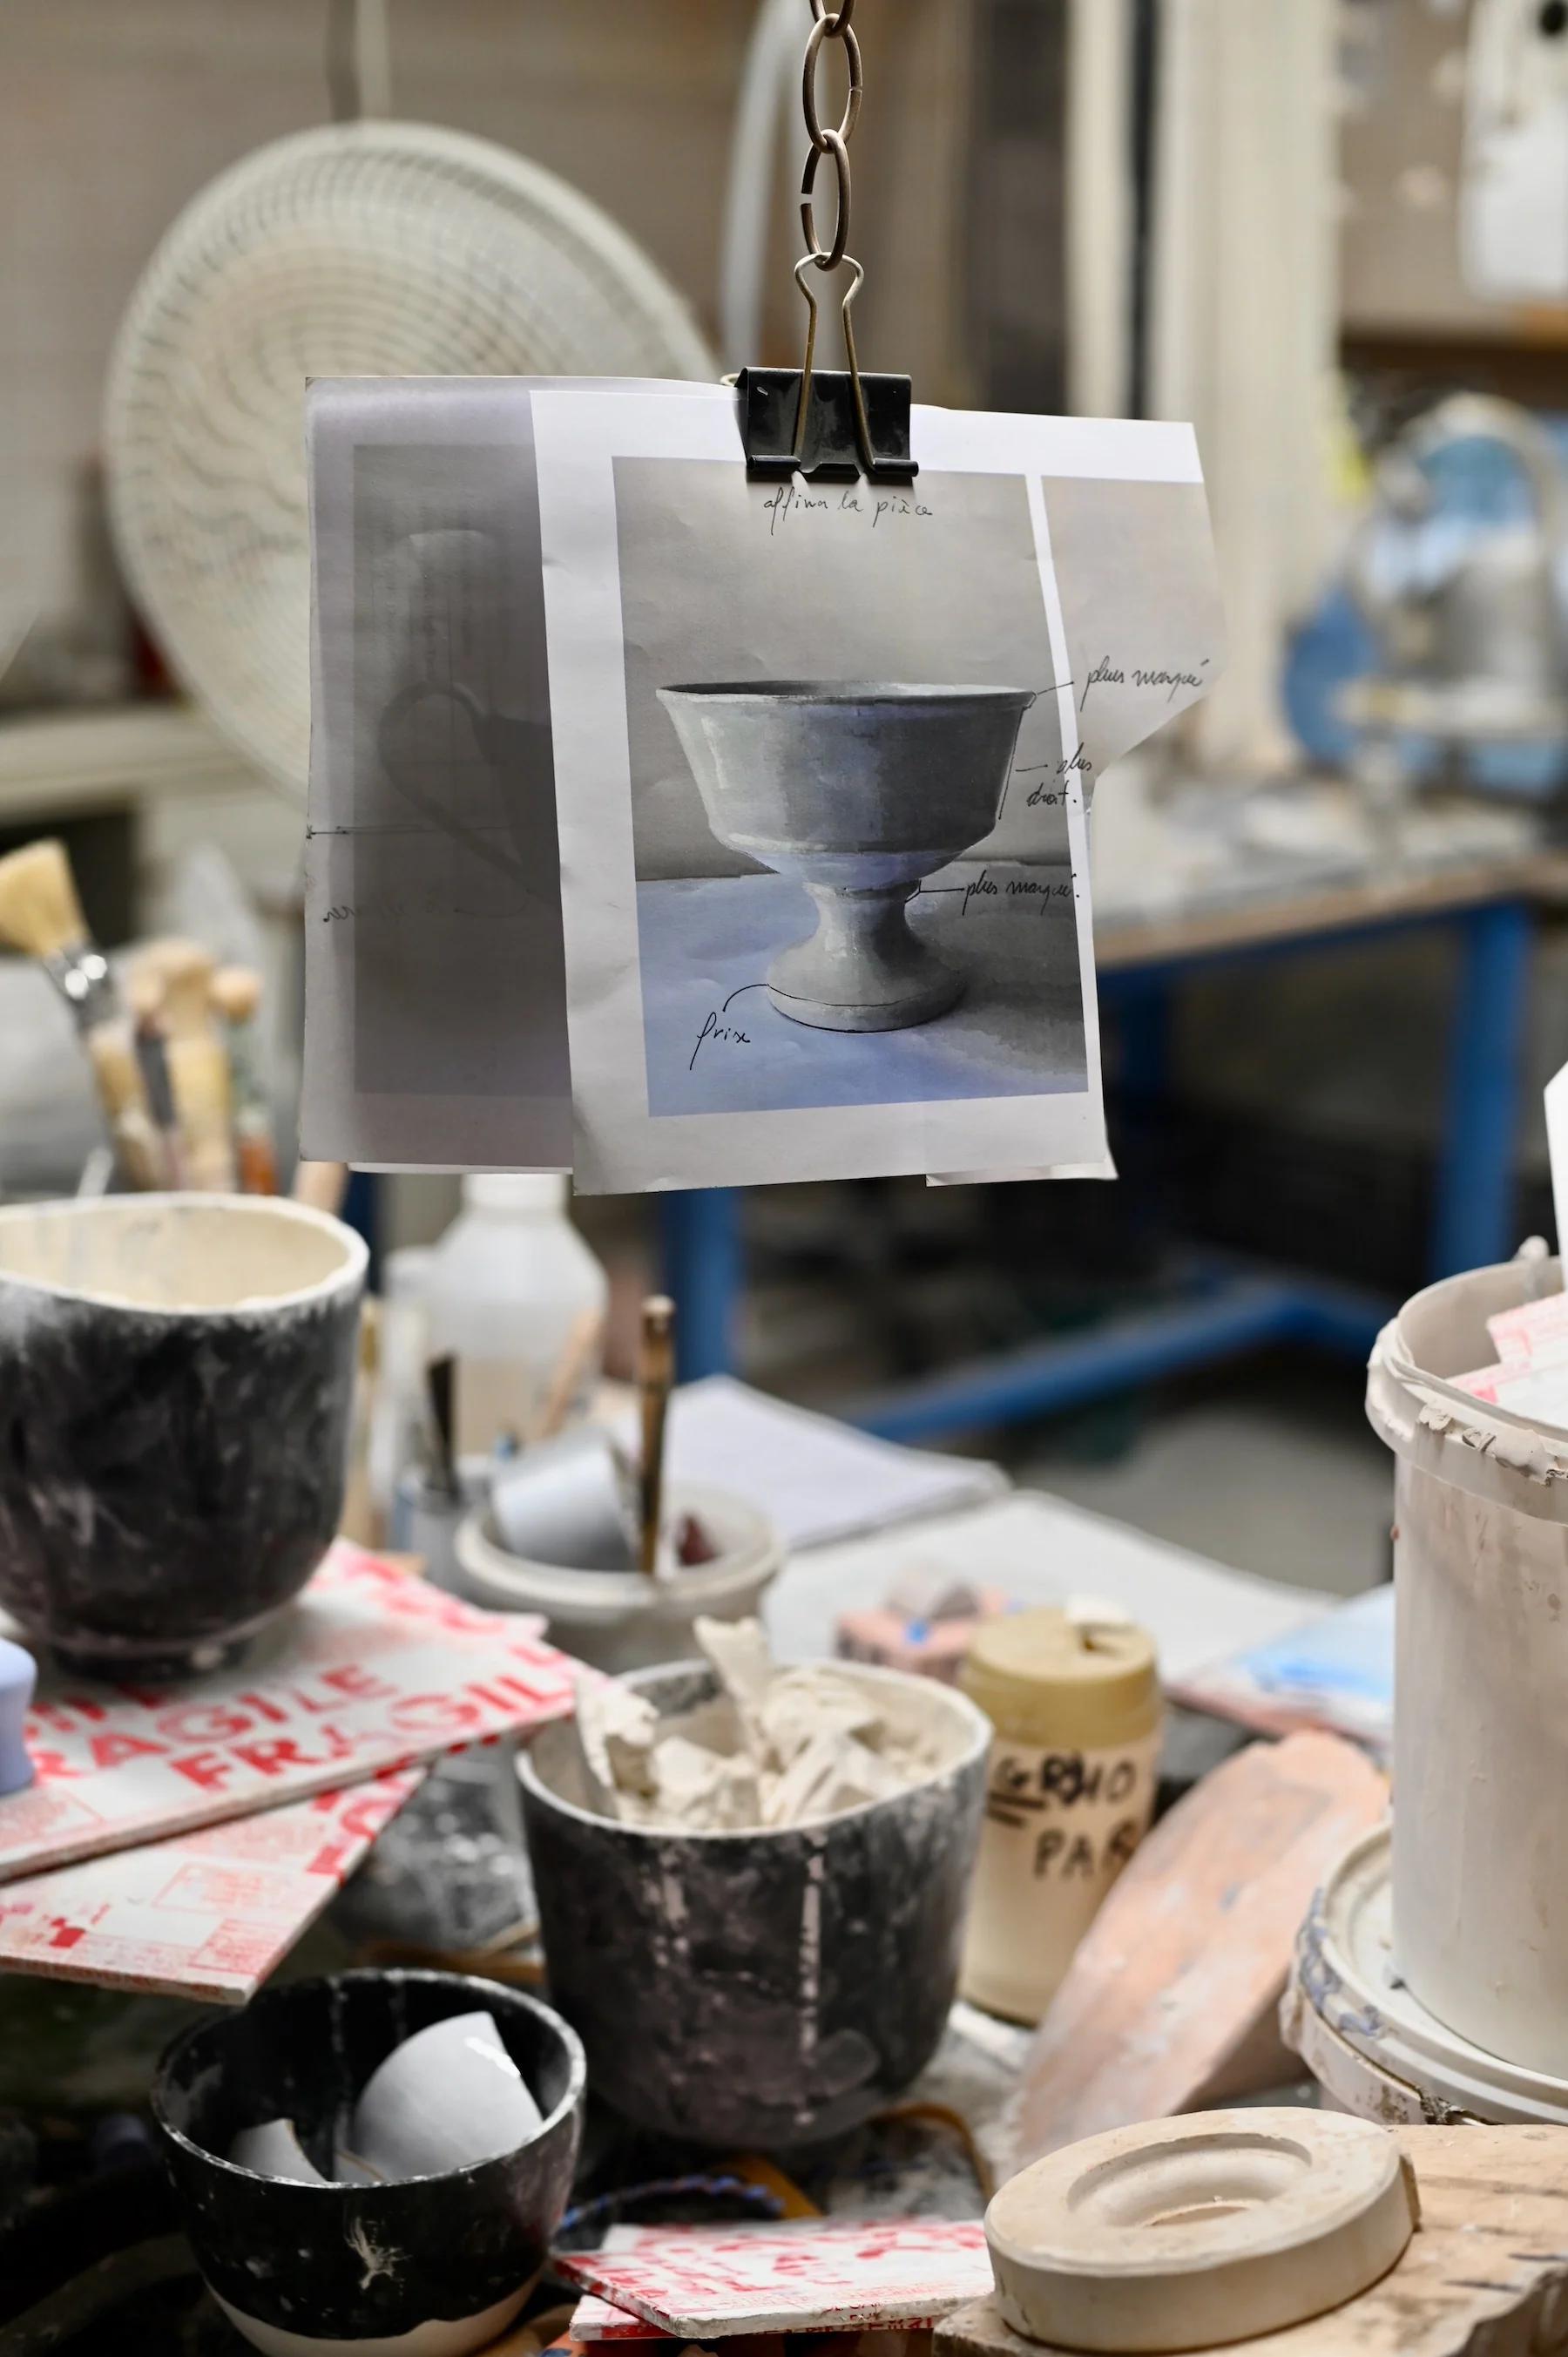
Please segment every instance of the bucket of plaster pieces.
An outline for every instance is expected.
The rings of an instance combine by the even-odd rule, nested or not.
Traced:
[[[698,2144],[750,2150],[794,2147],[856,2126],[903,2093],[936,2051],[955,1992],[963,1919],[978,1844],[991,1727],[967,1696],[918,1675],[840,1663],[834,1671],[871,1689],[889,1727],[929,1756],[918,1778],[893,1794],[802,1823],[714,1833],[646,1827],[601,1814],[573,1724],[542,1728],[518,1763],[552,1999],[579,2034],[588,2057],[589,2086],[640,2126]],[[712,1702],[718,1686],[705,1663],[688,1663],[635,1674],[622,1683],[671,1717]]]
[[[784,1546],[773,1524],[760,1510],[736,1493],[706,1484],[674,1483],[669,1492],[667,1520],[672,1525],[690,1515],[701,1526],[714,1553],[709,1559],[650,1577],[638,1570],[596,1570],[548,1562],[513,1553],[502,1544],[489,1507],[474,1512],[460,1523],[456,1537],[456,1590],[468,1600],[493,1610],[543,1613],[553,1642],[575,1658],[611,1674],[668,1662],[690,1652],[697,1617],[734,1621],[757,1614],[765,1592],[784,1564]]]
[[[1558,1283],[1557,1265],[1517,1262],[1451,1277],[1413,1297],[1378,1338],[1369,1371],[1368,1415],[1395,1453],[1396,1694],[1393,1779],[1397,1807],[1392,1848],[1392,1943],[1398,1969],[1414,1997],[1452,2033],[1524,2069],[1568,2080],[1568,1812],[1563,1799],[1568,1760],[1568,1433],[1474,1398],[1452,1380],[1496,1359],[1486,1319]]]
[[[1445,2028],[1423,2006],[1394,1968],[1392,1942],[1390,1827],[1386,1824],[1358,1839],[1326,1878],[1300,1930],[1280,2019],[1284,2043],[1299,2055],[1317,2083],[1322,2104],[1390,2126],[1498,2124],[1568,2126],[1568,2079],[1552,2078],[1500,2059]]]

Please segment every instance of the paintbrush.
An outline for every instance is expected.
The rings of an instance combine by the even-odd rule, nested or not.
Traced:
[[[164,988],[161,975],[154,969],[140,967],[133,970],[127,982],[126,994],[134,1024],[134,1052],[152,1125],[157,1135],[163,1167],[159,1176],[159,1184],[179,1191],[188,1185],[177,1114],[168,1067],[166,1038],[162,1024]]]
[[[131,1025],[107,961],[88,933],[64,845],[45,838],[0,859],[0,940],[38,960],[70,1010],[89,1059],[124,1174],[130,1183],[144,1189],[159,1184],[157,1141],[149,1119],[134,1051]]]
[[[655,1574],[661,1515],[667,1412],[674,1373],[674,1303],[665,1296],[650,1296],[643,1301],[638,1374],[641,1421],[641,1459],[639,1483],[641,1570],[650,1577]]]
[[[231,1087],[229,1058],[213,1017],[210,993],[214,962],[210,953],[195,942],[170,942],[159,944],[148,962],[162,979],[164,994],[161,1013],[169,1071],[189,1185],[199,1190],[226,1192],[235,1189],[236,1175],[231,1133]]]
[[[435,1450],[431,1472],[432,1485],[450,1500],[460,1495],[455,1445],[455,1426],[456,1359],[449,1352],[427,1362],[425,1373]]]
[[[605,1312],[596,1307],[580,1312],[568,1332],[552,1374],[540,1415],[530,1437],[534,1444],[555,1437],[563,1427],[571,1406],[582,1387],[586,1371],[598,1351],[605,1324]]]
[[[238,965],[222,967],[211,978],[211,1003],[227,1026],[233,1102],[234,1145],[241,1190],[250,1194],[276,1195],[279,1185],[270,1110],[260,1078],[256,1050],[254,1020],[262,996],[262,977],[252,969]]]

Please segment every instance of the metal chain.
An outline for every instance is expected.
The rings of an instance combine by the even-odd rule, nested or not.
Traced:
[[[851,174],[847,149],[862,108],[863,73],[860,46],[850,23],[855,0],[840,0],[836,12],[829,13],[826,0],[811,0],[813,21],[804,57],[802,78],[802,107],[810,145],[800,186],[800,217],[807,247],[806,259],[826,273],[845,260],[851,217]],[[843,116],[835,126],[823,126],[817,98],[816,79],[822,50],[829,39],[842,43],[850,85]],[[832,156],[835,170],[837,206],[832,242],[824,246],[816,225],[814,196],[818,170],[822,156]]]
[[[863,466],[869,476],[876,468],[850,314],[865,276],[862,265],[848,251],[852,210],[852,186],[848,146],[859,119],[864,96],[861,48],[851,24],[855,0],[841,0],[830,10],[829,0],[810,0],[812,19],[802,70],[802,109],[810,145],[800,184],[800,219],[807,249],[793,273],[808,307],[808,322],[795,424],[794,452],[797,465],[803,457],[816,350],[819,304],[812,279],[846,264],[849,277],[839,304],[853,400],[856,440]],[[830,40],[842,44],[849,87],[843,114],[835,125],[823,124],[815,84],[822,49]],[[832,158],[837,205],[832,239],[824,245],[816,222],[814,194],[822,156]]]

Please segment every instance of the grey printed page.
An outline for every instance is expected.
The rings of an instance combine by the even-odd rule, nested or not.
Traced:
[[[569,1168],[572,1131],[559,876],[529,380],[473,379],[321,381],[311,388],[307,411],[313,536],[313,731],[306,857],[306,1029],[300,1143],[306,1156],[381,1168]]]

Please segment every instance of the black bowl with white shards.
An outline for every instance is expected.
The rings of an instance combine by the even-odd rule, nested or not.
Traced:
[[[607,1818],[591,1803],[573,1724],[543,1728],[518,1760],[525,1826],[553,1998],[582,2036],[596,2092],[639,2126],[689,2142],[746,2149],[792,2149],[854,2128],[904,2093],[935,2053],[954,1996],[969,1890],[979,1844],[991,1725],[963,1694],[931,1679],[859,1664],[837,1666],[875,1690],[890,1716],[929,1735],[934,1764],[907,1789],[838,1814],[780,1828],[709,1832],[651,1829]],[[632,1673],[621,1682],[670,1715],[712,1700],[717,1683],[706,1663],[682,1663]]]
[[[199,2023],[174,2040],[159,2063],[152,2104],[183,2222],[205,2281],[237,2329],[268,2357],[324,2357],[324,2352],[407,2345],[421,2357],[460,2357],[492,2341],[517,2316],[542,2268],[570,2196],[581,2131],[586,2067],[577,2037],[550,2008],[521,1991],[458,1974],[393,1968],[356,1971],[264,1991],[237,2013]],[[343,2145],[367,2083],[395,2050],[433,2026],[487,2014],[542,2115],[536,2130],[520,2146],[461,2168],[381,2182],[296,2182],[240,2166],[228,2157],[237,2138],[268,2122],[292,2121],[307,2164],[326,2179],[344,2168]]]

